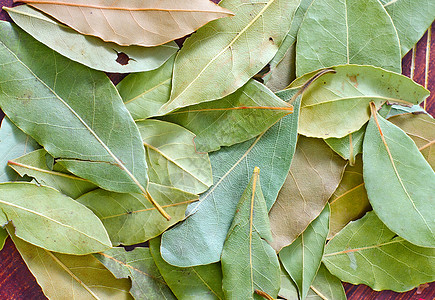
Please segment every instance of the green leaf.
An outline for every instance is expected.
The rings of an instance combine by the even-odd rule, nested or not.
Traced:
[[[234,218],[223,247],[221,262],[222,263],[223,281],[222,285],[226,299],[264,299],[258,295],[254,294],[255,289],[266,293],[273,298],[277,297],[280,287],[280,268],[278,258],[275,252],[266,240],[272,240],[267,212],[268,212],[259,181],[259,175],[260,169],[255,167],[254,172],[250,181],[239,202]]]
[[[174,65],[175,55],[173,55],[167,62],[157,69],[152,71],[130,74],[125,78],[116,86],[126,106],[134,120],[142,120],[159,115],[158,112],[164,103],[168,102],[170,96],[173,66]]]
[[[300,299],[305,299],[312,283],[320,266],[329,229],[329,217],[330,211],[328,203],[321,213],[306,229],[292,244],[282,249],[279,253],[279,258],[285,269],[298,287]]]
[[[290,28],[292,15],[301,0],[270,0],[266,1],[260,0],[252,0],[248,5],[242,0],[223,0],[218,5],[232,11],[236,15],[227,19],[216,20],[204,26],[186,40],[176,59],[174,68],[173,83],[170,101],[162,107],[161,112],[169,112],[178,108],[222,98],[234,92],[241,87],[273,58]]]
[[[279,193],[276,201],[269,214],[273,238],[271,245],[278,252],[284,247],[291,244],[323,210],[327,202],[340,182],[346,163],[336,154],[320,139],[315,139],[299,136],[296,152],[289,172],[283,187]]]
[[[144,248],[138,247],[131,251],[127,251],[123,248],[113,248],[102,253],[94,254],[96,258],[100,261],[118,278],[130,278],[132,283],[130,292],[136,300],[145,299],[176,299],[159,272],[152,258],[149,248]]]
[[[91,211],[81,204],[51,188],[40,186],[40,187],[30,183],[0,183],[0,208],[2,212],[0,215],[0,225],[3,226],[11,220],[15,228],[15,234],[20,238],[30,243],[48,250],[63,253],[81,255],[96,252],[103,251],[111,247],[111,243],[107,234],[101,222]]]
[[[222,272],[220,263],[183,268],[176,267],[169,264],[161,257],[160,250],[160,244],[161,238],[157,236],[157,238],[150,240],[150,250],[153,257],[154,261],[163,277],[177,298],[181,300],[191,300],[224,299],[222,288]]]
[[[378,217],[393,231],[403,238],[416,245],[424,247],[435,247],[435,197],[433,191],[435,184],[435,173],[422,155],[413,141],[400,129],[380,116],[372,105],[373,113],[367,128],[363,146],[364,180],[370,202]],[[388,188],[384,187],[388,182]]]
[[[336,137],[340,138],[360,129],[370,118],[369,102],[374,101],[379,108],[383,102],[398,103],[407,105],[420,103],[430,95],[428,91],[407,77],[402,75],[371,66],[344,65],[331,68],[337,73],[328,73],[308,87],[302,98],[301,113],[299,124],[299,133],[308,136],[324,138]],[[297,79],[290,86],[294,88],[302,86],[307,80],[313,76],[314,72]]]
[[[15,181],[19,180],[20,176],[10,168],[7,164],[9,160],[14,159],[27,153],[39,148],[39,145],[30,137],[24,133],[18,128],[5,116],[1,124],[0,131],[0,182]]]
[[[278,292],[279,297],[289,300],[299,300],[298,291],[298,290],[296,285],[291,278],[283,268],[281,265],[281,287],[279,293]]]
[[[345,291],[341,282],[337,277],[333,276],[322,263],[311,286],[306,298],[308,300],[347,300]]]
[[[262,184],[267,206],[270,208],[275,200],[288,172],[294,151],[297,138],[297,129],[299,102],[294,104],[294,113],[283,118],[275,125],[259,137],[249,141],[229,147],[224,147],[220,150],[210,154],[214,179],[214,184],[208,191],[201,195],[199,203],[195,203],[188,207],[188,218],[163,234],[161,250],[162,256],[167,262],[173,265],[184,267],[203,264],[208,264],[219,261],[226,236],[231,224],[239,200],[243,192],[239,186],[246,186],[255,166],[262,168]],[[293,96],[294,91],[285,91],[280,94],[282,99],[287,100]]]
[[[163,219],[158,212],[142,194],[120,194],[99,189],[86,194],[76,200],[91,209],[96,214],[103,224],[107,231],[111,240],[114,245],[130,245],[144,242],[162,233],[168,228],[184,218],[186,209],[188,204],[198,200],[198,196],[184,192],[175,188],[155,184],[150,182],[148,189],[151,196],[159,202],[172,217],[170,221]]]
[[[136,123],[139,129],[146,151],[146,155],[148,167],[148,172],[151,182],[157,183],[178,188],[186,192],[198,194],[205,191],[213,184],[212,172],[208,154],[199,152],[195,147],[194,141],[195,135],[181,126],[167,122],[156,120],[144,120]]]
[[[354,165],[356,157],[360,153],[362,153],[362,149],[363,141],[366,127],[364,124],[359,130],[352,133],[344,137],[340,138],[331,138],[325,139],[325,142],[338,154],[344,159],[349,160],[349,165]]]
[[[6,230],[0,227],[0,252],[3,248],[5,243],[8,236],[8,234]]]
[[[365,284],[376,290],[392,290],[398,292],[403,292],[411,289],[423,283],[435,281],[435,249],[418,247],[399,237],[378,219],[374,212],[369,212],[361,219],[350,223],[326,245],[323,261],[330,272],[341,280],[355,284]]]
[[[54,188],[66,195],[74,199],[96,188],[95,185],[84,179],[66,173],[62,167],[57,164],[51,170],[47,164],[47,155],[51,160],[53,159],[43,148],[29,153],[19,158],[9,161],[8,165],[22,176],[27,175],[36,179],[38,183]]]
[[[363,174],[363,167],[362,156],[358,156],[354,166],[347,165],[340,183],[329,200],[331,210],[330,223],[330,228],[329,237],[331,237],[338,233],[346,224],[363,216],[371,208],[364,185]]]
[[[296,51],[296,72],[297,76],[319,69],[336,65],[347,64],[373,65],[391,71],[401,73],[401,58],[399,40],[393,22],[379,1],[375,0],[367,0],[363,1],[357,0],[315,0],[307,11],[298,33],[298,41]]]
[[[417,0],[391,0],[386,2],[384,6],[394,22],[400,41],[401,51],[402,57],[417,43],[434,20],[435,18],[435,4],[433,1]]]
[[[104,42],[101,38],[81,34],[67,26],[62,24],[33,8],[27,5],[23,5],[12,8],[5,8],[15,23],[37,40],[62,55],[93,69],[107,72],[120,73],[140,72],[153,70],[159,67],[175,53],[177,52],[178,46],[173,42],[157,47],[148,47],[132,46],[126,47],[120,46],[114,43]],[[119,58],[122,52],[125,56],[126,62],[119,62]]]
[[[250,80],[248,83],[234,93],[222,99],[187,107],[176,111],[164,117],[165,120],[181,125],[196,134],[194,141],[198,152],[208,152],[219,150],[221,146],[229,146],[246,141],[260,134],[269,128],[284,116],[292,113],[293,107],[278,97],[262,84],[254,80]]]
[[[8,231],[11,238],[24,261],[31,272],[42,289],[44,295],[50,299],[81,299],[79,300],[111,299],[115,300],[122,299],[133,299],[128,291],[131,285],[129,280],[121,279],[117,279],[92,255],[79,256],[56,253],[34,246],[22,240],[13,234],[13,227],[8,224]]]

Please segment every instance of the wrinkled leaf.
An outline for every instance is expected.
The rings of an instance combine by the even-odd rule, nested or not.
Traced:
[[[207,153],[202,153],[195,149],[194,141],[195,135],[181,126],[167,122],[156,120],[144,120],[136,123],[140,131],[145,148],[148,167],[148,172],[151,182],[158,183],[163,185],[172,186],[187,192],[198,194],[208,189],[213,183],[212,172],[209,158]]]
[[[291,244],[323,210],[328,200],[340,182],[346,163],[325,144],[322,140],[303,137],[299,136],[296,152],[289,172],[283,187],[279,193],[277,199],[269,214],[273,238],[271,244],[278,253],[284,247]]]
[[[170,0],[153,0],[149,1],[131,0],[122,0],[108,3],[104,0],[14,0],[14,2],[24,2],[50,15],[81,33],[99,37],[105,41],[114,42],[122,46],[137,45],[149,47],[163,44],[189,34],[205,24],[215,19],[230,16],[231,12],[207,0],[174,1]]]
[[[188,207],[189,216],[186,220],[163,234],[161,250],[162,257],[170,264],[184,267],[188,266],[213,263],[219,261],[225,239],[235,213],[237,204],[243,192],[239,187],[247,185],[249,177],[255,166],[262,168],[262,189],[269,209],[275,200],[288,172],[294,151],[297,138],[297,129],[299,101],[294,104],[294,113],[283,118],[275,125],[266,132],[255,139],[229,147],[224,147],[220,150],[210,154],[213,172],[214,184],[208,191],[201,195],[199,203],[195,203]],[[283,91],[280,95],[282,99],[289,100],[293,95],[294,91]]]
[[[91,211],[81,204],[51,188],[42,186],[40,187],[30,183],[2,183],[0,186],[0,208],[2,212],[0,215],[0,226],[3,226],[11,220],[15,229],[15,234],[20,238],[30,243],[48,250],[63,253],[79,255],[103,251],[111,247],[111,243],[106,231],[100,221]]]
[[[329,217],[330,211],[329,206],[327,203],[326,206],[320,214],[292,244],[282,249],[279,253],[280,260],[287,272],[296,284],[298,288],[300,298],[305,299],[312,283],[320,266],[329,229]]]
[[[341,282],[337,277],[333,276],[322,263],[311,286],[306,299],[309,300],[347,300],[345,291]]]
[[[0,132],[0,182],[15,181],[19,180],[20,176],[10,168],[7,164],[9,160],[14,159],[27,153],[39,148],[39,145],[30,137],[17,128],[6,116],[1,123]]]
[[[354,166],[347,165],[340,183],[329,200],[331,210],[330,223],[330,228],[329,237],[331,237],[338,233],[346,224],[363,216],[371,208],[364,185],[363,174],[363,167],[362,156],[359,155]]]
[[[6,230],[0,227],[0,252],[3,248],[5,243],[8,236],[8,234]]]
[[[157,47],[145,48],[137,46],[123,47],[113,43],[107,43],[96,37],[89,36],[85,36],[50,18],[40,12],[29,6],[23,5],[12,8],[5,8],[16,24],[39,41],[62,55],[93,69],[109,72],[121,73],[138,72],[153,70],[159,67],[175,53],[177,52],[178,47],[174,42]],[[124,54],[126,61],[121,61]]]
[[[138,247],[131,251],[127,251],[123,248],[113,248],[102,253],[95,254],[95,257],[100,261],[118,278],[130,278],[132,282],[130,292],[136,300],[144,299],[148,299],[152,300],[157,299],[176,299],[159,272],[152,258],[149,248],[144,248]]]
[[[281,265],[281,287],[279,293],[278,292],[279,297],[289,300],[297,300],[299,299],[297,286],[296,285],[291,278],[283,268]]]
[[[296,10],[300,0],[253,0],[248,3],[242,0],[222,0],[220,5],[234,12],[236,16],[226,19],[218,20],[201,28],[191,37],[186,40],[175,61],[171,99],[160,111],[169,112],[178,108],[222,98],[234,92],[241,87],[270,61],[276,53],[291,25],[292,12]]]
[[[198,196],[170,187],[160,185],[150,182],[148,189],[151,196],[162,205],[162,206],[172,217],[170,221],[163,219],[158,212],[142,194],[123,194],[111,192],[99,189],[86,194],[76,200],[91,209],[100,219],[107,231],[111,240],[114,245],[130,245],[144,242],[160,234],[168,228],[184,218],[184,214],[188,204],[197,200]]]
[[[363,125],[359,130],[352,133],[342,138],[331,138],[325,139],[325,142],[338,154],[343,158],[350,161],[349,162],[350,165],[354,165],[356,157],[359,153],[362,153],[362,148],[363,142],[366,126]]]
[[[344,281],[354,284],[365,284],[376,290],[392,290],[398,292],[403,292],[411,289],[423,283],[435,281],[435,249],[418,247],[406,241],[387,228],[378,218],[374,212],[370,212],[361,219],[350,223],[326,245],[323,261],[331,273]]]
[[[222,99],[187,107],[167,115],[164,119],[178,124],[192,131],[196,136],[194,140],[197,151],[202,152],[208,152],[218,150],[222,146],[229,146],[246,141],[258,135],[268,129],[280,119],[286,115],[292,113],[293,107],[278,97],[262,84],[254,80],[250,80],[248,83],[234,93]]]
[[[280,268],[278,258],[273,248],[269,245],[267,241],[272,239],[267,212],[268,212],[261,188],[259,175],[260,169],[255,167],[254,172],[250,181],[240,200],[231,226],[224,244],[221,258],[223,277],[223,281],[222,285],[226,299],[264,299],[254,293],[257,290],[264,292],[274,298],[277,297],[280,287]]]
[[[408,105],[421,103],[429,95],[428,91],[408,78],[402,75],[371,66],[344,65],[331,68],[337,72],[325,74],[321,79],[314,82],[305,92],[302,101],[298,133],[308,136],[327,138],[333,137],[340,138],[358,130],[370,119],[369,101],[374,101],[378,107],[386,101]],[[295,88],[303,85],[314,73],[303,76],[292,83],[291,87]]]
[[[78,198],[79,196],[96,188],[96,186],[88,181],[70,174],[67,174],[63,168],[56,163],[55,168],[51,169],[47,164],[47,155],[51,160],[53,159],[43,148],[29,153],[19,158],[9,161],[8,165],[22,176],[27,175],[36,179],[37,182],[43,185],[49,186],[54,188],[66,195],[74,199]]]
[[[183,268],[176,267],[169,264],[161,257],[160,250],[160,239],[158,236],[157,238],[150,240],[150,251],[159,270],[165,280],[177,298],[177,299],[184,300],[224,299],[222,288],[222,272],[220,263]]]
[[[401,58],[399,40],[393,22],[381,4],[378,0],[315,0],[308,9],[298,32],[298,41],[296,51],[296,72],[297,76],[319,69],[332,66],[346,64],[373,65],[394,72],[401,73]]]

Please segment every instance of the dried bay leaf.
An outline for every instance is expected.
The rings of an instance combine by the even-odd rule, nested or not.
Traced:
[[[77,199],[77,201],[91,209],[102,222],[108,233],[113,245],[131,245],[144,242],[162,233],[168,228],[184,218],[186,209],[188,204],[198,200],[198,196],[193,194],[187,193],[175,188],[161,185],[150,182],[149,184],[148,191],[153,198],[161,204],[164,209],[170,213],[172,217],[170,221],[161,218],[158,211],[154,208],[144,196],[140,194],[123,194],[111,192],[100,189],[90,192]]]
[[[123,248],[113,248],[102,253],[94,254],[97,259],[102,263],[118,278],[130,278],[132,282],[130,292],[136,300],[144,299],[176,299],[159,272],[152,258],[149,248],[138,247],[131,251],[127,251]]]
[[[6,230],[0,227],[0,252],[3,248],[5,243],[8,236],[8,234]]]
[[[337,277],[333,276],[323,264],[321,264],[319,269],[307,295],[305,299],[310,300],[347,300],[345,291],[341,282]]]
[[[391,231],[379,219],[374,212],[369,212],[361,219],[350,223],[327,244],[323,259],[324,263],[331,273],[344,281],[354,284],[365,284],[376,290],[392,290],[398,292],[405,292],[423,283],[435,281],[435,249],[419,247],[408,242]]]
[[[123,46],[138,45],[147,47],[161,45],[191,33],[212,20],[233,15],[230,11],[221,7],[207,0],[174,1],[170,0],[152,0],[148,1],[134,0],[122,0],[108,3],[104,0],[14,0],[14,2],[24,2],[50,15],[81,33],[99,37],[105,41],[111,41]]]
[[[308,226],[302,234],[291,244],[281,249],[279,256],[281,262],[287,272],[296,284],[298,288],[300,299],[305,299],[312,283],[320,266],[329,229],[329,219],[330,209],[327,203],[325,207],[317,218],[312,222]]]
[[[286,271],[283,268],[281,264],[281,285],[280,290],[278,294],[279,297],[289,300],[299,300],[298,291],[296,284],[293,281]]]
[[[150,240],[150,251],[159,270],[166,282],[178,299],[185,300],[225,299],[222,289],[222,272],[220,263],[183,268],[176,267],[169,264],[161,257],[160,250],[161,238],[157,236],[157,238]]]
[[[77,202],[52,188],[41,186],[37,186],[30,183],[0,183],[0,207],[2,212],[0,215],[0,225],[3,226],[11,220],[15,229],[15,234],[20,238],[30,243],[48,250],[63,253],[81,255],[103,251],[111,247],[111,243],[105,229],[100,221],[89,209]]]
[[[188,130],[178,125],[158,120],[145,120],[136,123],[140,131],[145,148],[148,167],[148,172],[151,182],[174,187],[190,193],[198,194],[208,189],[213,183],[211,164],[207,153],[200,152],[195,149],[194,141],[195,135]]]
[[[379,115],[372,104],[372,116],[367,127],[363,148],[364,174],[364,180],[369,200],[378,217],[393,231],[401,237],[414,244],[424,247],[435,247],[435,197],[433,191],[435,184],[435,174],[431,167],[420,152],[411,138],[399,128],[386,120]],[[387,181],[389,188],[384,188]]]
[[[250,181],[240,200],[231,226],[224,244],[221,258],[223,277],[222,288],[227,299],[264,299],[253,291],[258,290],[267,293],[271,298],[276,298],[280,288],[280,267],[277,255],[267,241],[272,239],[268,217],[266,203],[262,193],[259,176],[260,172],[259,168],[255,167],[254,172]]]
[[[379,1],[375,0],[342,0],[338,1],[332,0],[315,0],[308,9],[298,32],[298,40],[296,52],[296,72],[297,76],[319,69],[336,65],[347,64],[374,65],[393,72],[401,73],[401,58],[399,40],[393,22]]]
[[[194,34],[186,40],[175,61],[172,90],[170,101],[162,107],[161,113],[166,113],[182,107],[222,98],[234,92],[241,87],[270,61],[276,53],[291,25],[292,12],[296,10],[300,0],[253,0],[248,3],[242,0],[222,0],[220,5],[234,12],[236,16],[226,19],[217,20],[201,28]]]
[[[281,118],[293,112],[293,107],[289,104],[278,97],[264,85],[255,80],[251,79],[248,83],[234,93],[227,96],[222,99],[191,106],[173,112],[165,116],[164,119],[182,126],[192,131],[196,136],[194,140],[197,151],[202,152],[216,151],[222,146],[229,146],[249,140],[263,132],[272,126]]]
[[[299,136],[296,152],[291,165],[290,171],[274,205],[270,211],[269,215],[273,238],[271,244],[278,253],[284,247],[291,244],[323,210],[329,199],[341,181],[342,176],[346,163],[335,153],[320,139],[315,139]]]
[[[359,153],[362,153],[362,149],[363,141],[366,128],[364,124],[359,130],[352,133],[342,138],[331,138],[325,139],[325,142],[338,154],[344,159],[349,160],[349,165],[354,165],[356,157]]]
[[[371,66],[343,65],[330,68],[336,72],[323,75],[321,79],[316,81],[306,89],[302,98],[299,126],[298,133],[311,137],[328,138],[332,137],[340,138],[358,130],[370,119],[369,101],[374,101],[378,108],[385,102],[409,105],[421,103],[429,95],[428,91],[407,77],[402,75]],[[290,86],[294,88],[302,86],[307,80],[313,76],[314,72],[297,79]]]
[[[39,41],[62,55],[91,68],[107,72],[120,73],[140,72],[153,70],[159,67],[173,55],[178,51],[178,46],[173,42],[157,47],[146,48],[137,46],[122,47],[114,43],[107,43],[96,37],[89,36],[85,36],[79,33],[43,14],[37,10],[27,5],[23,5],[12,8],[4,8],[8,13],[16,24]],[[128,57],[127,63],[119,63],[117,60],[121,52]]]

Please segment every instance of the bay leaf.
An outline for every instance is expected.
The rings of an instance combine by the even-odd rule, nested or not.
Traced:
[[[114,42],[122,46],[138,45],[147,47],[161,45],[189,34],[193,32],[205,24],[215,19],[230,16],[231,12],[207,0],[197,0],[183,1],[161,0],[142,1],[138,0],[122,0],[109,3],[103,0],[47,0],[43,1],[33,0],[14,0],[14,2],[24,2],[52,16],[61,22],[81,33],[98,37],[105,41]]]
[[[342,175],[347,163],[335,153],[320,139],[316,139],[299,136],[295,155],[292,161],[291,167],[284,184],[278,195],[277,200],[270,211],[269,215],[273,239],[271,243],[272,247],[278,252],[284,247],[291,244],[307,227],[313,220],[317,218],[324,208],[327,202],[341,181]]]
[[[326,245],[323,261],[330,272],[341,280],[354,284],[365,284],[376,290],[392,290],[398,292],[407,291],[423,283],[435,281],[435,249],[419,247],[410,243],[399,237],[380,221],[374,212],[369,212],[362,218],[349,224]]]
[[[322,263],[311,286],[305,299],[310,300],[345,300],[347,299],[345,291],[341,282],[338,278],[332,275],[324,265],[323,263]]]
[[[338,1],[332,0],[315,0],[308,9],[299,29],[296,53],[296,75],[300,76],[306,73],[322,68],[345,64],[373,65],[391,71],[401,73],[401,57],[399,40],[393,22],[379,1],[375,0],[342,0]]]
[[[219,150],[221,146],[228,146],[249,140],[265,131],[286,115],[292,113],[293,107],[278,97],[264,85],[255,80],[251,79],[248,83],[234,93],[218,100],[199,104],[180,109],[165,116],[164,120],[179,124],[193,132],[196,136],[194,140],[196,146],[196,150],[200,152],[209,152]]]
[[[434,171],[435,169],[435,120],[430,115],[426,114],[408,114],[397,115],[390,118],[388,120],[403,130],[414,142],[420,151],[431,166]]]
[[[175,61],[171,96],[170,100],[161,108],[161,113],[169,112],[182,107],[222,98],[234,92],[241,87],[270,61],[276,53],[291,25],[292,12],[296,10],[300,0],[253,0],[248,3],[243,0],[222,0],[219,5],[234,12],[235,16],[230,18],[217,20],[201,28],[194,34],[186,40]]]
[[[36,140],[54,157],[73,174],[86,179],[106,189],[119,192],[146,193],[147,180],[145,154],[139,132],[115,88],[104,73],[91,70],[82,65],[73,62],[49,49],[10,23],[0,21],[0,81],[7,81],[8,85],[2,85],[2,92],[0,96],[0,107],[17,126]],[[157,203],[153,203],[165,217],[169,218]]]
[[[216,263],[207,265],[202,265],[184,268],[175,267],[169,264],[161,257],[160,250],[161,238],[159,237],[150,240],[150,250],[156,265],[166,282],[173,292],[177,299],[184,300],[195,300],[218,299],[225,299],[222,289],[222,272],[220,263]]]
[[[116,86],[122,98],[127,109],[128,109],[134,120],[142,120],[159,115],[158,112],[162,105],[168,101],[170,96],[172,77],[173,66],[175,58],[175,54],[164,64],[156,70],[131,74],[125,78]]]
[[[213,171],[214,185],[206,192],[200,196],[200,202],[189,205],[187,213],[188,218],[163,234],[162,239],[161,251],[163,259],[173,265],[184,267],[211,263],[219,261],[226,236],[231,224],[239,200],[243,192],[239,187],[246,186],[255,166],[262,168],[262,186],[267,207],[270,208],[275,200],[288,172],[294,151],[297,138],[297,129],[299,105],[298,99],[294,104],[294,113],[285,117],[263,134],[256,138],[246,142],[228,147],[224,147],[217,151],[209,154]],[[290,100],[296,91],[284,91],[278,94],[282,100]]]
[[[132,282],[130,292],[136,300],[147,299],[176,299],[159,272],[152,258],[149,248],[137,247],[131,251],[127,251],[123,248],[113,248],[102,253],[94,254],[97,259],[102,263],[118,278],[130,278]]]
[[[287,300],[299,300],[298,291],[297,286],[296,285],[288,274],[285,270],[284,271],[282,265],[281,267],[281,285],[280,290],[278,294],[278,296]]]
[[[255,289],[266,293],[273,298],[277,297],[280,287],[280,267],[277,255],[267,241],[272,239],[268,217],[266,203],[260,185],[260,169],[255,167],[252,177],[238,204],[234,218],[223,247],[221,260],[223,276],[222,288],[227,299],[264,299],[260,296],[255,294]]]
[[[11,221],[15,229],[15,234],[20,238],[36,246],[52,251],[69,254],[75,254],[80,255],[102,251],[111,247],[111,243],[102,223],[89,209],[77,202],[52,188],[21,182],[23,183],[0,183],[0,207],[2,212],[0,215],[0,225],[3,226]]]
[[[427,113],[420,105],[404,106],[394,104],[392,105],[385,105],[378,111],[383,117],[388,119],[389,118],[396,115],[408,113],[413,113],[417,114],[422,113],[428,114]]]
[[[401,52],[402,57],[418,42],[425,32],[435,19],[435,4],[433,1],[411,0],[393,0],[389,1],[385,1],[384,7],[391,17],[395,26],[400,40]]]
[[[366,127],[364,124],[359,130],[352,133],[344,137],[340,138],[331,138],[325,139],[325,142],[338,154],[344,159],[349,160],[349,165],[354,165],[355,163],[356,156],[362,152],[362,148],[363,142]]]
[[[129,291],[131,284],[127,279],[117,279],[92,255],[77,256],[75,255],[68,255],[52,252],[42,249],[24,241],[13,234],[13,227],[8,224],[8,231],[18,251],[39,285],[40,285],[45,296],[50,299],[78,299],[82,300],[93,299],[111,299],[115,300],[122,299],[132,299]]]
[[[401,237],[414,244],[424,247],[435,247],[435,204],[435,199],[433,191],[435,184],[435,173],[418,149],[414,142],[402,130],[379,115],[372,104],[372,116],[367,128],[363,146],[364,180],[370,202],[377,215],[389,228]],[[387,181],[388,188],[384,187]]]
[[[0,182],[15,181],[20,180],[20,176],[10,168],[7,164],[9,160],[14,159],[25,154],[34,150],[40,147],[35,140],[27,135],[18,128],[6,117],[1,121],[0,134]]]
[[[6,230],[0,227],[0,252],[3,248],[5,243],[8,236],[8,234]]]
[[[131,245],[144,242],[162,233],[168,228],[184,218],[187,205],[197,200],[198,196],[193,194],[187,193],[175,188],[161,185],[150,182],[148,189],[151,196],[157,201],[170,213],[172,217],[170,221],[163,219],[156,210],[142,194],[122,194],[98,189],[82,196],[76,200],[92,210],[101,221],[106,229],[113,244],[114,245]]]
[[[402,75],[371,66],[347,65],[331,67],[336,73],[328,73],[308,87],[302,98],[301,111],[298,132],[306,136],[325,138],[335,137],[340,138],[358,130],[370,119],[369,101],[374,101],[378,108],[385,102],[409,105],[418,104],[428,97],[428,91],[407,77]],[[307,80],[313,76],[314,72],[295,80],[290,87],[296,88],[303,85]]]
[[[26,175],[35,178],[38,183],[54,188],[66,195],[74,199],[75,199],[85,193],[97,188],[95,185],[88,181],[65,172],[62,167],[56,164],[57,169],[51,169],[47,166],[46,157],[50,155],[43,149],[38,149],[16,159],[9,161],[8,165],[22,176]]]
[[[300,299],[305,299],[312,283],[320,266],[329,229],[329,219],[330,209],[328,203],[317,218],[312,222],[308,226],[302,234],[291,244],[281,249],[279,256],[281,262],[287,272],[296,284],[298,288]]]
[[[85,36],[45,15],[30,6],[23,5],[12,8],[4,8],[8,13],[16,24],[39,41],[62,55],[93,69],[107,72],[120,73],[140,72],[153,70],[159,67],[173,55],[178,51],[178,46],[173,42],[157,47],[146,48],[137,46],[122,47],[114,43],[107,43],[96,37],[90,36]],[[120,62],[118,58],[122,55],[127,56],[127,62]]]
[[[194,141],[195,135],[188,130],[176,124],[158,120],[144,120],[136,123],[139,129],[146,151],[146,155],[148,168],[148,172],[151,182],[174,187],[190,193],[198,194],[205,191],[213,184],[212,171],[209,157],[207,153],[198,151],[195,147]]]

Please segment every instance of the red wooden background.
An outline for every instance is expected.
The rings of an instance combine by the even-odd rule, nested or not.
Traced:
[[[9,238],[4,248],[0,253],[0,300],[6,300],[29,299],[33,300],[46,299],[33,276],[27,268],[24,262]],[[435,75],[431,77],[431,73],[435,71],[435,22],[431,28],[431,33],[426,32],[413,50],[405,56],[402,62],[403,74],[414,79],[418,83],[428,88],[432,93],[424,105],[427,111],[435,117]],[[349,300],[387,300],[391,299],[406,300],[435,300],[435,281],[421,291],[415,289],[405,293],[397,293],[390,291],[375,292],[370,288],[364,285],[357,286],[345,283],[344,286]],[[12,7],[12,0],[0,0],[0,6]],[[0,12],[0,20],[4,20],[11,21],[6,12],[2,10]],[[113,81],[118,81],[123,77],[117,74],[108,74]],[[0,109],[0,120],[4,117]],[[211,0],[215,2],[219,2],[219,0]]]

